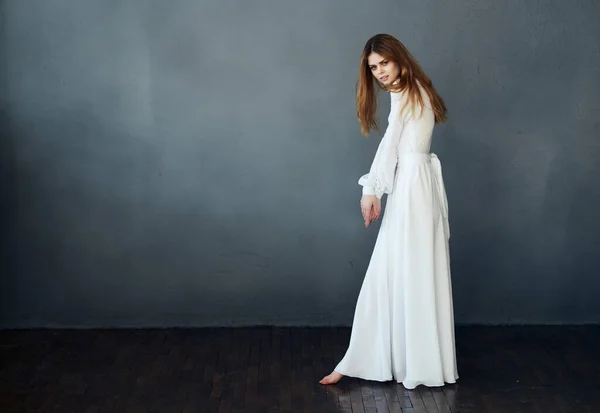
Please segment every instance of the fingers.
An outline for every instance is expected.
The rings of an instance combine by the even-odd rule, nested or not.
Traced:
[[[369,199],[361,199],[361,204],[360,202],[362,216],[364,221],[365,227],[367,227],[372,223],[377,220],[378,220],[381,214],[381,204],[378,202],[374,202]]]
[[[369,227],[368,226],[370,222],[370,213],[369,208],[362,203],[361,204],[361,213],[364,221],[365,227]]]
[[[369,219],[369,213],[367,209],[363,207],[362,206],[361,211],[365,225],[365,227],[368,227]]]
[[[378,201],[373,204],[373,212],[374,220],[380,219],[379,218],[381,214],[381,203]]]
[[[372,221],[375,221],[379,219],[381,211],[381,208],[374,204],[371,210],[371,215]]]
[[[376,211],[375,207],[374,206],[370,208],[370,209],[365,220],[365,227],[369,227],[368,226],[379,218],[379,214]]]

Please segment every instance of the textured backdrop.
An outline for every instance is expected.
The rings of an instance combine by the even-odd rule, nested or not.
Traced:
[[[367,171],[381,135],[361,138],[355,114],[354,93],[359,56],[367,38],[382,31],[400,38],[422,64],[449,106],[449,122],[436,129],[433,148],[442,161],[450,208],[453,283],[457,323],[600,323],[600,219],[600,120],[600,2],[464,0],[442,1],[258,0],[118,0],[1,0],[2,25],[0,60],[2,227],[2,274],[0,280],[0,327],[65,326],[348,325],[379,226],[364,229],[360,215],[358,178]],[[381,95],[380,119],[387,117],[388,96]]]

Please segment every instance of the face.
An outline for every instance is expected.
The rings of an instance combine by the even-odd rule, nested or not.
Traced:
[[[394,62],[390,61],[382,56],[376,53],[371,53],[368,58],[368,64],[372,74],[379,82],[385,86],[391,85],[395,81],[398,79],[400,71],[398,65]]]

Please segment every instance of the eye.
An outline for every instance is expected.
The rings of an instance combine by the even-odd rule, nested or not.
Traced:
[[[381,63],[383,64],[381,65],[386,66],[388,62],[386,61],[385,61]]]

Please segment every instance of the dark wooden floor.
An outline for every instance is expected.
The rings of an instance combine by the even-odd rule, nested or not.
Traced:
[[[320,386],[317,381],[331,369],[343,354],[348,341],[349,329],[331,328],[263,328],[171,330],[76,330],[0,331],[0,412],[90,412],[204,412],[208,413],[265,412],[317,413],[322,412],[368,413],[495,412],[600,412],[600,327],[457,327],[457,344],[460,379],[458,383],[440,388],[420,388],[410,391],[395,383],[377,383],[345,378],[336,386]]]

